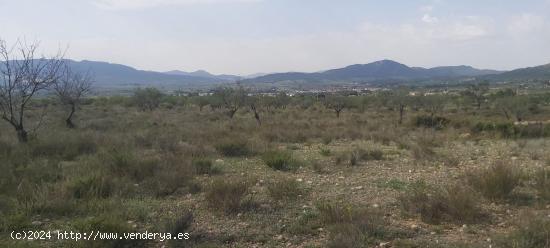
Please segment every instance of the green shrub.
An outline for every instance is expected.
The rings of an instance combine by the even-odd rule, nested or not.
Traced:
[[[470,184],[477,190],[482,193],[482,195],[491,200],[502,200],[509,199],[513,190],[519,185],[522,176],[521,171],[514,167],[501,161],[498,161],[492,166],[486,169],[481,169],[477,171],[467,174],[467,178]]]
[[[479,205],[479,199],[475,193],[470,188],[459,185],[451,185],[444,188],[432,188],[421,182],[416,182],[409,187],[408,190],[399,197],[400,204],[405,213],[414,214],[419,214],[423,222],[434,224],[438,224],[444,221],[459,223],[474,223],[483,220],[485,215],[483,214]]]
[[[305,209],[296,219],[296,221],[289,226],[287,230],[288,232],[294,235],[307,235],[314,234],[318,232],[318,228],[322,227],[322,226],[319,220],[319,212],[308,209]]]
[[[67,183],[66,189],[69,194],[74,198],[78,199],[91,198],[106,198],[110,196],[114,193],[115,186],[111,178],[104,175],[97,174],[87,175],[89,176],[78,177],[73,179]]]
[[[371,150],[366,150],[358,148],[355,149],[348,153],[343,153],[339,155],[336,159],[336,163],[339,164],[347,160],[349,166],[355,166],[359,165],[359,163],[363,161],[382,160],[384,159],[384,155],[383,151],[377,149]]]
[[[192,161],[192,165],[194,169],[196,174],[206,174],[210,175],[219,173],[221,171],[216,167],[214,166],[212,160],[208,159],[200,158],[201,159],[196,159]]]
[[[319,153],[323,156],[327,156],[327,157],[331,155],[331,150],[327,148],[322,148]]]
[[[193,168],[189,165],[191,164],[184,161],[175,161],[177,158],[167,158],[159,167],[159,169],[142,183],[142,187],[146,192],[156,197],[170,196],[178,192],[184,192],[195,193],[200,191],[200,185],[196,184],[193,179],[194,173]]]
[[[4,233],[8,233],[14,231],[25,231],[29,230],[32,226],[31,222],[30,217],[22,213],[16,213],[14,214],[4,215],[0,215],[0,232]]]
[[[191,212],[187,212],[180,215],[174,220],[168,220],[165,229],[165,233],[171,233],[172,237],[176,237],[181,234],[187,233],[190,234],[191,232],[190,230],[192,226],[193,222],[193,215]],[[196,247],[190,244],[195,240],[186,239],[188,240],[180,240],[175,239],[167,241],[171,243],[171,247]]]
[[[431,128],[438,129],[442,129],[446,127],[450,122],[449,120],[443,117],[426,115],[419,115],[421,116],[416,116],[414,120],[414,125],[417,127]]]
[[[319,203],[317,206],[321,222],[328,226],[330,233],[328,247],[371,247],[377,241],[409,236],[409,234],[399,230],[390,227],[389,223],[382,217],[385,215],[378,210],[356,207],[351,205],[334,203]]]
[[[205,196],[208,203],[210,207],[214,209],[219,210],[228,214],[238,212],[244,209],[248,204],[245,200],[245,196],[249,193],[250,183],[246,181],[238,182],[228,181],[224,179],[216,179],[207,191]]]
[[[81,155],[92,154],[97,151],[97,146],[91,137],[83,136],[74,133],[71,135],[49,136],[39,140],[35,140],[28,144],[31,151],[31,155],[34,157],[55,157],[66,160],[72,160]]]
[[[269,196],[276,200],[288,200],[297,198],[299,195],[303,194],[303,190],[301,189],[300,185],[296,180],[292,179],[280,179],[272,182],[267,185],[267,188]]]
[[[247,142],[243,141],[235,140],[231,141],[226,141],[219,143],[215,146],[216,150],[224,156],[229,157],[236,157],[245,156],[251,154],[251,152],[248,146]]]
[[[300,165],[298,161],[294,159],[292,153],[289,151],[282,151],[276,150],[278,151],[268,151],[262,155],[262,159],[267,166],[275,170],[286,171],[293,171],[297,170]]]
[[[509,248],[545,248],[550,247],[550,221],[546,215],[538,215],[531,213],[523,214],[519,220],[517,229],[504,236],[496,237],[495,242],[498,247]]]
[[[544,201],[550,201],[550,169],[541,169],[536,172],[535,176],[535,180],[534,187],[537,191],[539,198]]]

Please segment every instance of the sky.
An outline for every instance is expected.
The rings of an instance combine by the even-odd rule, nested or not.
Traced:
[[[0,0],[0,38],[12,44],[18,39],[40,42],[41,52],[46,55],[68,46],[66,57],[77,60],[94,60],[128,65],[139,69],[160,71],[177,70],[192,71],[203,69],[213,73],[245,75],[259,73],[296,71],[311,72],[341,67],[353,64],[362,64],[384,59],[392,59],[411,66],[430,67],[448,65],[469,65],[484,69],[507,70],[550,63],[550,0],[307,0]]]

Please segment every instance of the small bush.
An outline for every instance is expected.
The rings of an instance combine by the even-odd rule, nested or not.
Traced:
[[[10,214],[5,216],[1,215],[0,216],[0,232],[7,233],[14,231],[24,231],[28,230],[33,227],[29,216],[26,215],[21,213],[17,213],[15,214]]]
[[[165,233],[171,233],[172,237],[176,237],[181,234],[190,233],[190,230],[193,223],[193,214],[190,212],[186,212],[188,213],[181,214],[177,219],[168,221],[165,228]],[[193,241],[189,240],[179,240],[176,239],[168,241],[172,244],[170,247],[188,247],[189,243]]]
[[[290,233],[294,235],[303,235],[314,234],[318,232],[318,228],[322,227],[322,226],[319,220],[319,216],[318,212],[313,210],[305,209],[296,219],[296,221],[289,226],[287,230]]]
[[[327,157],[331,155],[331,150],[327,148],[322,148],[324,149],[321,149],[319,153],[323,156],[326,156]]]
[[[78,199],[89,198],[106,198],[111,196],[114,192],[115,187],[113,182],[111,178],[103,175],[94,174],[89,176],[79,177],[71,180],[68,184],[66,189],[69,194],[74,198]]]
[[[366,150],[358,148],[348,153],[344,153],[338,156],[336,159],[337,164],[343,163],[341,162],[344,161],[348,160],[348,165],[353,166],[357,166],[361,162],[366,161],[379,160],[383,160],[384,156],[384,155],[383,151],[377,149],[371,150]]]
[[[530,213],[522,215],[519,221],[517,229],[505,236],[497,237],[495,240],[498,247],[509,248],[545,248],[550,247],[550,220],[544,215],[538,215]]]
[[[222,179],[216,179],[209,188],[206,193],[206,199],[210,207],[214,209],[219,210],[228,214],[237,212],[243,210],[244,207],[247,206],[247,202],[245,202],[245,197],[249,190],[250,184],[247,182],[235,182],[229,181]]]
[[[322,223],[329,225],[330,235],[328,247],[370,247],[379,240],[384,240],[408,236],[408,234],[390,227],[388,222],[383,218],[383,214],[376,210],[356,207],[350,205],[331,203],[322,203],[317,205]]]
[[[196,159],[192,161],[192,165],[195,170],[196,175],[197,174],[206,174],[210,175],[219,173],[220,171],[218,168],[214,166],[212,160],[208,159]]]
[[[423,115],[422,115],[415,117],[414,122],[414,123],[416,127],[421,127],[438,129],[442,129],[446,127],[450,122],[449,120],[443,117],[435,116]]]
[[[268,151],[262,155],[262,159],[267,166],[275,170],[286,171],[293,171],[297,170],[300,165],[298,161],[294,159],[292,153],[288,151]]]
[[[64,135],[57,137],[52,136],[39,140],[33,141],[32,143],[28,144],[31,151],[32,156],[37,157],[57,157],[66,160],[73,160],[80,155],[91,154],[95,153],[97,149],[97,146],[90,137],[85,137],[74,134],[75,135]]]
[[[288,200],[296,198],[304,192],[297,181],[292,179],[281,179],[272,182],[266,186],[267,188],[269,196],[276,200]]]
[[[550,201],[550,169],[540,169],[535,175],[535,180],[534,187],[537,191],[538,195],[540,199],[547,202]]]
[[[243,141],[239,141],[238,140],[234,141],[228,141],[222,142],[218,144],[215,146],[216,150],[224,156],[229,157],[236,157],[245,156],[251,154],[251,151],[249,150],[247,142]]]
[[[474,223],[483,219],[484,215],[479,206],[479,199],[476,195],[470,188],[459,185],[452,185],[442,189],[435,189],[428,186],[422,182],[417,182],[411,185],[407,191],[400,196],[399,200],[404,212],[412,214],[419,214],[423,222],[434,224],[438,224],[444,221],[459,223]]]
[[[470,184],[487,198],[491,200],[502,200],[509,199],[513,190],[519,185],[522,176],[520,171],[514,167],[501,161],[499,161],[489,168],[480,170],[468,174],[467,178]]]

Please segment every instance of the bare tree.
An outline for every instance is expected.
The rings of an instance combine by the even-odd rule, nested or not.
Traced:
[[[336,117],[339,118],[342,110],[349,106],[349,102],[347,97],[346,96],[336,95],[333,95],[325,97],[324,102],[325,107],[334,110],[336,114]]]
[[[37,50],[39,46],[38,41],[30,44],[18,40],[13,47],[8,47],[5,41],[0,39],[0,111],[3,120],[7,122],[15,129],[18,138],[20,142],[28,142],[28,134],[25,123],[25,114],[29,107],[30,100],[34,97],[36,93],[50,87],[58,81],[62,74],[63,55],[60,51],[57,55],[48,58],[44,57],[37,58]]]
[[[72,120],[75,113],[81,102],[82,97],[90,91],[92,85],[93,79],[90,73],[80,73],[74,72],[66,65],[63,76],[54,85],[54,89],[58,98],[63,105],[69,107],[69,114],[65,121],[67,128],[74,128],[75,126]]]

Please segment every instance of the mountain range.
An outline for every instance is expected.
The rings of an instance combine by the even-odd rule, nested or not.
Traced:
[[[173,86],[189,87],[205,85],[210,85],[220,83],[228,83],[236,80],[237,76],[222,75],[216,76],[204,71],[200,71],[192,73],[186,73],[179,71],[175,71],[164,73],[160,72],[139,70],[125,65],[115,64],[104,62],[82,60],[82,61],[66,60],[66,63],[75,71],[84,73],[88,72],[92,74],[94,78],[94,85],[103,87],[108,86],[154,86],[159,85],[164,86],[168,85]]]
[[[477,77],[502,73],[501,71],[491,70],[482,70],[474,68],[470,66],[448,66],[431,68],[411,67],[405,65],[391,60],[383,60],[367,64],[360,64],[352,65],[342,68],[329,70],[321,72],[309,73],[290,72],[288,73],[279,73],[267,75],[248,80],[249,82],[262,83],[271,83],[285,81],[296,81],[319,82],[325,81],[340,82],[368,82],[384,80],[396,80],[400,81],[438,79],[449,79],[467,77]]]
[[[244,84],[265,83],[275,84],[280,83],[314,83],[327,82],[331,83],[384,82],[388,81],[397,82],[452,80],[475,79],[495,81],[542,80],[550,80],[550,64],[540,66],[507,71],[485,70],[477,69],[470,66],[446,66],[430,68],[412,67],[390,60],[383,60],[371,63],[351,65],[346,67],[311,73],[294,72],[267,74],[260,74],[253,76],[215,75],[203,70],[188,72],[177,70],[161,72],[139,70],[128,66],[103,62],[85,60],[81,61],[67,60],[68,65],[76,71],[89,72],[94,76],[96,86],[105,87],[136,86],[150,86],[179,88],[194,87],[211,87],[217,85],[239,81]]]

